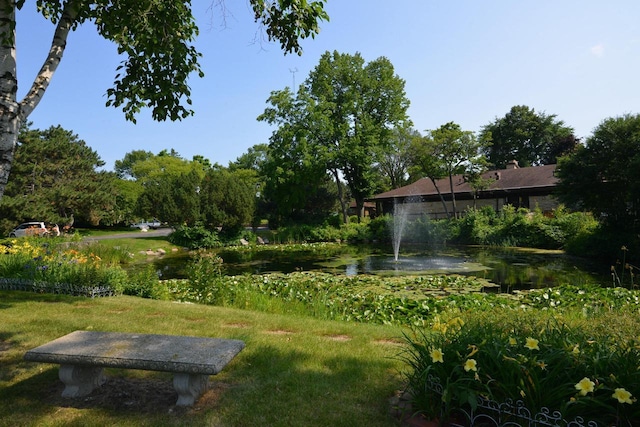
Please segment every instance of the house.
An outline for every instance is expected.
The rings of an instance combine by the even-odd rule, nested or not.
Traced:
[[[460,213],[473,206],[480,208],[486,206],[490,206],[499,211],[506,205],[511,205],[517,208],[538,208],[545,212],[549,212],[557,207],[558,203],[552,195],[558,180],[555,175],[556,165],[549,165],[520,168],[515,160],[509,163],[506,169],[500,170],[488,171],[482,174],[482,178],[487,181],[486,189],[475,191],[462,175],[453,175],[453,182],[456,204],[456,211]],[[453,213],[449,177],[437,180],[435,185],[430,178],[423,178],[411,184],[375,196],[368,200],[377,204],[377,212],[382,214],[393,213],[395,203],[406,203],[405,208],[411,216],[420,216],[426,214],[433,219],[447,218],[447,214],[438,191],[439,190],[446,203],[449,214]]]
[[[365,201],[363,207],[363,217],[367,217],[372,218],[376,216],[376,203],[369,201]],[[355,201],[351,201],[348,210],[348,215],[352,216],[358,214],[356,203]]]

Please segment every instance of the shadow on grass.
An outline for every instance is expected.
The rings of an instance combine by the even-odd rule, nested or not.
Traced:
[[[2,366],[2,371],[14,369],[27,370],[28,378],[0,390],[0,414],[13,414],[13,424],[22,425],[181,425],[249,426],[254,425],[283,426],[392,426],[397,424],[388,415],[387,399],[393,392],[394,382],[391,378],[390,364],[385,361],[364,361],[351,357],[346,357],[327,351],[328,356],[312,360],[311,354],[300,350],[248,344],[247,348],[217,376],[212,376],[210,389],[190,408],[175,408],[176,395],[171,384],[171,375],[166,373],[120,370],[107,370],[108,382],[84,398],[65,399],[61,397],[63,386],[58,377],[58,366],[22,362],[9,366]],[[341,343],[327,342],[326,346],[340,346]]]

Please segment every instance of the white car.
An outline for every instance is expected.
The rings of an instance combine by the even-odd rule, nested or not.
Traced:
[[[49,232],[45,226],[44,222],[29,222],[21,224],[10,232],[9,237],[14,237],[37,236],[45,236],[49,234]]]
[[[161,226],[161,222],[156,219],[151,220],[153,221],[145,221],[137,223],[131,225],[132,228],[138,228],[142,230],[155,229],[159,228]]]

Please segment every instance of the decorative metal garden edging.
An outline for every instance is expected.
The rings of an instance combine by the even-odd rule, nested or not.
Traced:
[[[13,290],[26,291],[38,293],[46,293],[90,297],[90,298],[114,296],[119,294],[114,289],[108,286],[80,286],[67,283],[51,283],[20,278],[0,278],[0,290]]]
[[[552,411],[544,407],[537,413],[532,414],[522,401],[518,400],[514,401],[510,399],[501,403],[477,396],[477,407],[469,410],[457,409],[454,413],[461,418],[448,424],[453,427],[481,426],[486,427],[583,427],[596,427],[600,425],[595,421],[588,421],[580,417],[570,420],[565,420],[559,411]],[[442,396],[443,388],[438,379],[430,374],[424,387]],[[458,423],[465,422],[465,424]]]

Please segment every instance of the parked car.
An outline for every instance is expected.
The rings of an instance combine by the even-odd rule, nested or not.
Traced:
[[[161,222],[154,218],[152,221],[144,221],[136,223],[131,225],[132,228],[138,228],[142,230],[152,229],[156,229],[160,227],[161,226]]]
[[[19,225],[10,232],[9,237],[14,237],[37,236],[45,236],[49,234],[44,222],[28,222]]]

